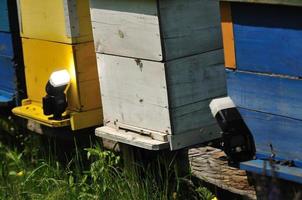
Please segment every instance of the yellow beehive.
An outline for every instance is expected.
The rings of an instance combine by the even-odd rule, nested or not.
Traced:
[[[23,100],[21,107],[14,108],[13,111],[18,116],[29,119],[33,119],[42,124],[53,127],[71,126],[72,130],[76,130],[93,126],[102,123],[102,118],[100,117],[101,109],[101,103],[95,56],[93,42],[84,43],[73,45],[39,40],[22,38],[23,45],[25,68],[26,83],[27,89],[28,99]],[[42,99],[46,94],[45,87],[52,72],[63,69],[68,70],[71,78],[69,89],[67,91],[67,96],[68,106],[66,114],[70,115],[70,118],[61,121],[51,120],[43,114],[42,103]]]
[[[89,0],[19,0],[19,9],[21,32],[22,37],[53,41],[71,44],[85,42],[92,41],[92,33],[90,20],[89,7]]]

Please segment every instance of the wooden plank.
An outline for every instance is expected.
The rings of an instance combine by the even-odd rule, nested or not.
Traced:
[[[160,30],[159,26],[156,0],[117,0],[113,1],[103,0],[91,0],[91,12],[94,36],[96,51],[99,53],[103,53],[131,57],[160,61],[162,60],[162,54],[160,34]]]
[[[232,4],[232,12],[234,28],[235,42],[236,49],[237,69],[242,70],[289,75],[294,76],[302,76],[302,62],[300,53],[302,50],[302,8],[298,7],[252,4]]]
[[[225,61],[225,65],[227,68],[236,69],[235,47],[234,40],[233,24],[232,19],[232,13],[230,3],[226,2],[221,2],[220,5],[221,19],[222,35],[223,39],[224,55]]]
[[[89,0],[46,0],[42,1],[38,0],[19,0],[19,6],[21,25],[21,33],[22,37],[37,39],[60,42],[69,44],[73,43],[77,43],[91,41],[93,40],[90,20],[89,7]],[[73,8],[71,6],[72,12],[68,14],[76,14],[78,21],[74,22],[69,18],[73,16],[66,16],[67,12],[65,14],[64,4],[66,1],[74,3],[77,7]],[[79,34],[68,33],[68,29],[70,31],[75,31],[79,30]],[[74,29],[73,27],[67,27],[73,25],[78,24],[78,29]],[[69,37],[74,35],[77,37]]]
[[[301,131],[302,125],[302,121],[275,115],[259,112],[241,108],[238,108],[245,122],[253,135],[256,146],[257,153],[262,154],[269,156],[271,155],[270,143],[272,145],[277,157],[281,159],[286,160],[302,161],[302,157],[301,153],[302,149],[301,141],[302,137]]]
[[[99,108],[101,107],[101,102],[100,87],[97,66],[96,55],[94,49],[94,42],[89,42],[87,43],[83,43],[73,46],[74,55],[75,63],[75,69],[79,99],[81,106],[80,111],[86,111]]]
[[[302,168],[283,166],[277,163],[275,166],[274,172],[274,176],[277,178],[284,179],[290,181],[291,181],[302,184]],[[262,175],[264,172],[266,176],[272,176],[272,167],[268,161],[258,160],[254,160],[250,161],[244,162],[240,164],[240,168],[261,175]]]
[[[272,4],[286,5],[297,6],[302,6],[302,4],[301,0],[223,0],[221,1],[237,2],[251,3],[255,3]]]
[[[205,125],[204,124],[202,128],[198,128],[193,130],[187,130],[184,133],[175,135],[168,135],[170,146],[170,150],[177,150],[189,147],[195,145],[199,144],[203,144],[214,140],[220,138],[221,136],[219,128],[216,124],[212,124],[207,126]]]
[[[167,133],[171,134],[171,128],[169,116],[167,90],[164,64],[162,63],[136,59],[100,54],[98,54],[98,67],[100,72],[103,109],[104,109],[104,123],[117,121],[124,124],[159,132]]]
[[[287,78],[278,76],[272,76],[260,74],[241,72],[237,72],[227,71],[227,76],[228,94],[232,99],[236,106],[262,112],[270,113],[291,118],[302,120],[302,96],[300,92],[298,92],[302,90],[302,80],[296,79]]]
[[[170,108],[175,108],[181,106],[198,102],[207,99],[219,96],[225,95],[226,93],[225,73],[223,65],[223,50],[217,50],[193,56],[183,58],[171,61],[166,63],[166,69]]]
[[[210,110],[209,105],[211,99],[207,99],[202,101],[176,108],[170,110],[170,114],[171,118],[173,134],[177,135],[178,134],[184,134],[190,131],[193,131],[199,134],[207,134],[208,132],[212,132],[212,130],[207,130],[207,127],[216,125],[216,121],[213,117]],[[216,129],[212,134],[215,134],[220,132],[219,128],[217,126]]]
[[[158,150],[167,149],[169,146],[167,142],[158,141],[151,138],[147,136],[137,134],[130,131],[118,130],[105,126],[98,128],[94,131],[98,137],[101,137],[110,140],[117,141],[122,143],[131,145],[139,147],[150,150]]]
[[[9,16],[8,9],[7,0],[0,0],[0,31],[9,32],[10,30],[9,20]]]
[[[256,199],[256,194],[254,186],[250,186],[246,172],[242,170],[228,166],[228,162],[225,154],[222,150],[207,146],[203,147],[189,149],[189,157],[191,170],[193,175],[201,180],[205,181],[206,183],[210,183],[218,187],[236,194],[239,194],[249,199]]]
[[[198,0],[158,0],[159,6],[160,26],[165,53],[165,61],[171,60],[184,57],[198,54],[222,48],[221,34],[218,1]]]
[[[0,56],[8,57],[12,59],[14,56],[13,43],[12,39],[12,34],[3,32],[0,32]]]

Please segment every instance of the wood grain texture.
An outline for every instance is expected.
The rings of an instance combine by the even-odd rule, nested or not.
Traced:
[[[0,0],[0,31],[8,32],[10,31],[9,18],[9,14],[8,9],[7,0]]]
[[[210,183],[218,187],[243,196],[249,199],[256,199],[256,195],[254,187],[250,186],[248,182],[246,172],[242,170],[236,169],[238,168],[229,167],[226,160],[226,156],[223,151],[210,147],[202,147],[198,148],[193,148],[189,150],[189,156],[190,164],[193,175],[202,180],[208,183]]]
[[[296,79],[287,78],[278,76],[272,76],[252,73],[227,71],[227,76],[228,94],[232,99],[236,106],[256,111],[270,113],[291,118],[302,120],[302,94],[298,91],[302,91],[302,80]]]
[[[299,77],[302,76],[302,62],[300,53],[302,50],[302,7],[279,6],[273,5],[245,4],[240,4],[232,4],[232,12],[234,28],[237,67],[239,70],[243,70],[269,73],[290,75]]]
[[[95,45],[97,53],[103,53],[131,57],[162,61],[162,51],[159,25],[156,0],[117,0],[113,1],[103,0],[91,0],[91,12]]]
[[[160,26],[162,37],[163,46],[165,58],[165,61],[167,61],[175,59],[198,54],[222,48],[222,44],[218,1],[200,0],[160,0],[158,2]]]
[[[101,0],[91,0],[91,11],[94,35],[96,49],[98,53],[102,53],[123,56],[139,58],[157,61],[167,61],[176,59],[222,48],[221,39],[221,32],[219,24],[219,14],[218,1],[200,0],[191,0],[187,1],[177,0],[162,0],[158,1],[152,0],[126,0],[111,1]]]
[[[217,50],[201,54],[178,59],[166,63],[166,69],[170,108],[174,108],[198,102],[215,97],[224,95],[226,94],[225,71],[223,65],[223,50]]]
[[[301,131],[302,125],[302,121],[271,114],[259,112],[241,108],[238,108],[245,122],[253,135],[256,146],[257,153],[266,155],[270,157],[271,153],[270,144],[272,144],[277,157],[283,160],[287,160],[302,161],[302,157],[301,153],[302,149],[301,141],[302,137]]]
[[[101,54],[98,54],[98,66],[100,73],[100,80],[102,95],[102,100],[104,112],[104,123],[110,122],[112,123],[117,120],[121,123],[155,131],[171,134],[171,127],[170,123],[166,82],[164,64],[162,63],[142,60]]]
[[[232,17],[232,13],[230,3],[226,2],[222,2],[220,3],[221,23],[222,30],[223,44],[224,50],[225,66],[228,68],[236,69],[236,61],[235,52],[234,35]]]
[[[220,130],[217,126],[215,131],[211,127],[211,130],[207,130],[207,127],[216,125],[216,121],[213,117],[210,110],[209,105],[211,99],[207,99],[202,101],[175,108],[170,109],[171,123],[172,121],[173,134],[177,135],[178,134],[184,134],[188,132],[194,132],[201,135],[211,133],[217,135],[219,134]]]

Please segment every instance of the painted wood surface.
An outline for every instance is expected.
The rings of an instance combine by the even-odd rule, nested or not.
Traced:
[[[237,68],[242,70],[280,74],[284,74],[294,76],[302,76],[302,62],[301,58],[302,46],[302,7],[294,7],[270,5],[248,4],[240,4],[232,4],[232,12],[234,29],[236,52]]]
[[[93,40],[92,36],[92,32],[90,20],[89,5],[89,0],[19,0],[19,9],[20,19],[21,33],[22,37],[37,39],[60,42],[69,44],[74,43],[88,42]]]
[[[191,131],[195,132],[199,134],[204,134],[208,133],[207,127],[211,126],[216,125],[216,122],[211,113],[209,106],[211,99],[207,99],[202,101],[176,108],[172,108],[170,111],[171,121],[172,122],[173,134],[177,135],[178,134],[183,134]],[[218,128],[216,129],[216,133],[220,132]]]
[[[13,39],[11,34],[9,33],[4,32],[0,32],[0,56],[8,57],[12,59],[14,56],[13,42],[12,39]]]
[[[99,53],[113,54],[123,56],[140,58],[160,61],[162,58],[162,52],[159,22],[158,17],[156,0],[127,0],[129,1],[121,0],[110,1],[106,0],[91,0],[91,12],[94,36],[96,51]]]
[[[16,76],[14,68],[14,64],[11,59],[12,58],[0,56],[0,103],[12,101],[14,97],[16,92]]]
[[[183,58],[171,61],[166,63],[166,69],[168,90],[169,98],[170,108],[174,108],[190,104],[192,104],[208,99],[219,96],[225,95],[226,93],[225,72],[223,64],[223,50],[217,50],[193,56]]]
[[[8,31],[10,31],[9,20],[9,15],[7,3],[7,0],[0,0],[0,31],[10,32]]]
[[[291,118],[302,120],[302,95],[300,91],[302,91],[302,80],[298,79],[294,79],[277,76],[273,76],[257,74],[253,73],[227,71],[227,76],[228,94],[232,99],[236,105],[240,107],[258,111],[263,112],[270,113]]]
[[[302,161],[302,146],[301,142],[302,138],[301,130],[302,126],[302,121],[276,115],[259,112],[241,108],[238,108],[245,122],[252,133],[255,141],[256,147],[256,151],[260,154],[271,155],[270,143],[272,145],[277,157],[286,160]]]
[[[219,8],[218,1],[200,0],[159,0],[158,3],[160,25],[165,59],[163,60],[167,61],[198,54],[222,48],[221,32],[220,25]]]
[[[91,0],[91,11],[94,34],[95,44],[97,52],[122,56],[133,57],[157,61],[167,61],[183,57],[194,55],[221,48],[221,34],[219,22],[219,16],[218,1],[196,0],[183,1],[179,0],[168,1],[164,0],[159,1],[151,0],[130,0],[126,1],[122,0],[115,1],[97,0]]]
[[[112,123],[115,121],[140,128],[171,134],[171,128],[169,116],[167,90],[164,63],[141,60],[101,54],[97,54],[102,95],[102,99],[104,114],[104,123]]]
[[[99,108],[98,104],[100,103],[99,98],[98,77],[96,71],[97,65],[96,67],[95,55],[92,42],[79,44],[74,46],[73,45],[23,38],[22,40],[24,53],[25,70],[28,98],[35,104],[41,105],[42,97],[46,95],[45,86],[52,72],[64,69],[68,70],[71,77],[71,83],[67,95],[69,107],[67,108],[72,111],[85,111],[97,108]],[[87,73],[82,73],[85,67]],[[85,101],[81,101],[86,97]]]
[[[287,180],[302,184],[302,168],[283,166],[277,163],[275,166],[274,172],[274,176],[278,178]],[[252,160],[250,161],[244,162],[240,164],[240,168],[247,171],[262,175],[265,173],[265,175],[269,176],[273,176],[272,173],[272,167],[269,162],[270,161],[256,160]]]
[[[223,43],[224,53],[225,63],[225,67],[235,69],[236,67],[235,49],[234,38],[234,34],[232,18],[231,7],[230,3],[226,2],[220,2],[221,22],[222,31]]]
[[[257,3],[272,4],[285,5],[298,6],[302,6],[302,4],[301,0],[224,0],[222,1],[236,2],[253,3]]]

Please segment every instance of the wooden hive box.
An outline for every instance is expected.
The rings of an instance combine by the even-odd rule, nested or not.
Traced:
[[[19,104],[23,96],[24,98],[24,81],[23,72],[22,51],[19,32],[18,31],[19,26],[18,23],[17,6],[16,1],[1,0],[0,3],[0,105],[7,106],[17,104]]]
[[[223,40],[225,49],[225,56],[227,72],[227,80],[228,94],[232,99],[238,108],[245,122],[253,135],[256,147],[257,158],[261,160],[270,159],[272,154],[272,146],[277,160],[286,161],[290,161],[294,167],[288,170],[284,170],[284,166],[280,167],[280,177],[289,180],[301,182],[302,171],[301,167],[302,155],[301,153],[302,149],[300,142],[302,138],[301,132],[302,122],[302,94],[301,96],[302,83],[301,79],[302,71],[301,53],[302,47],[302,1],[292,0],[283,1],[279,0],[227,0],[221,2]],[[262,173],[263,164],[262,161],[252,161],[255,162],[242,165],[243,168],[255,172]]]
[[[95,134],[101,137],[153,150],[164,148],[178,149],[220,137],[220,131],[210,113],[209,102],[213,98],[225,95],[225,77],[223,67],[223,57],[221,44],[218,5],[218,1],[196,0],[183,1],[179,0],[169,1],[144,0],[118,0],[114,1],[98,0],[91,0],[90,4],[94,38],[99,70],[105,126],[97,129]]]
[[[63,127],[70,126],[73,131],[91,127],[101,124],[102,120],[101,102],[96,57],[93,44],[88,2],[88,0],[50,0],[46,1],[30,0],[20,0],[19,11],[21,17],[22,41],[24,52],[25,73],[28,98],[22,101],[22,106],[13,109],[14,114],[26,119],[31,120],[50,127]],[[59,120],[54,120],[43,114],[42,99],[46,94],[45,87],[51,74],[56,71],[67,69],[71,78],[70,85],[67,91],[67,97],[68,107],[65,113],[67,119]]]
[[[71,44],[92,41],[92,35],[89,11],[89,0],[48,0],[44,1],[38,0],[18,0],[19,4],[20,28],[22,37],[29,38],[59,42]]]

